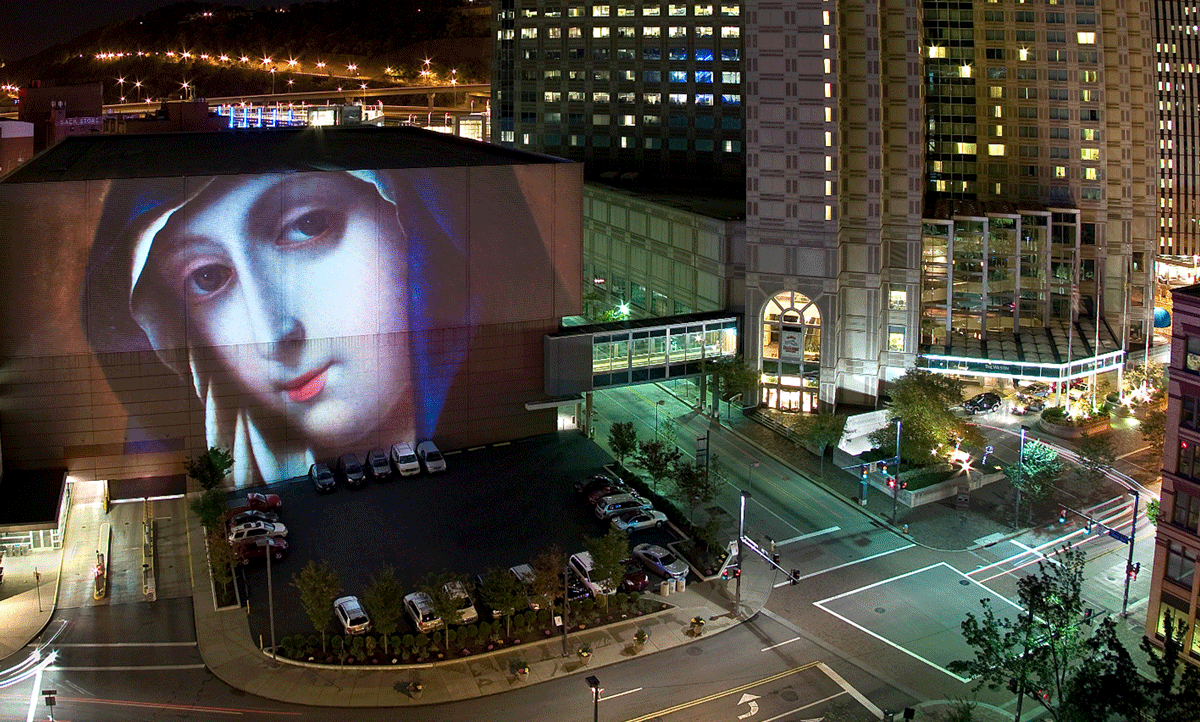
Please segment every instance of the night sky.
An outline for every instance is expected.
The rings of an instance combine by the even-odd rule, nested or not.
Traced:
[[[0,60],[10,61],[23,58],[119,19],[136,15],[152,9],[173,4],[174,0],[4,0],[0,6]],[[208,0],[213,3],[251,7],[274,6],[278,7],[290,5],[292,0]]]

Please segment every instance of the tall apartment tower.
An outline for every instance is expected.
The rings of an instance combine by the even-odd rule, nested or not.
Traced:
[[[1195,285],[1172,290],[1173,336],[1169,365],[1169,380],[1160,510],[1156,529],[1154,563],[1151,573],[1145,635],[1161,646],[1168,618],[1186,623],[1182,657],[1193,664],[1200,664],[1200,634],[1195,630],[1200,614],[1200,574],[1196,574],[1200,558],[1200,452],[1200,353],[1200,286]]]
[[[745,200],[744,277],[730,280],[744,289],[744,355],[761,369],[761,404],[806,412],[825,404],[874,402],[883,384],[916,365],[978,379],[1063,381],[1119,368],[1131,351],[1140,354],[1152,323],[1152,263],[1157,247],[1151,4],[1132,0],[965,1],[922,0],[743,0],[729,3],[599,0],[493,0],[499,26],[493,94],[495,141],[584,160],[591,175],[637,173],[712,178],[741,174]]]
[[[1196,77],[1200,67],[1200,7],[1181,0],[1155,0],[1155,47],[1159,105],[1156,141],[1158,153],[1158,210],[1157,225],[1159,254],[1200,256],[1200,111],[1200,80]]]

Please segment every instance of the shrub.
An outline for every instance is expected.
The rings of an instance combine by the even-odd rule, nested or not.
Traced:
[[[362,658],[365,646],[365,641],[363,637],[359,636],[354,636],[350,646],[352,654],[357,658]]]
[[[322,649],[322,636],[315,634],[311,634],[305,640],[305,648],[307,652],[315,652]]]
[[[373,635],[369,635],[365,637],[364,645],[367,656],[373,656],[378,645],[377,638]]]
[[[492,625],[486,621],[481,621],[475,629],[476,633],[473,637],[481,641],[486,641],[492,634]]]
[[[539,624],[544,625],[548,624],[552,618],[552,611],[548,608],[544,607],[537,612],[537,620]]]
[[[397,650],[409,647],[411,643],[405,643],[405,640],[399,635],[394,635],[389,638],[389,648],[393,653]],[[405,637],[411,637],[411,635],[405,635]]]
[[[416,649],[416,640],[413,634],[404,634],[400,641],[401,646],[405,649],[415,651]]]
[[[426,653],[426,648],[431,644],[431,639],[426,633],[419,633],[415,639],[415,650],[418,658],[423,658]]]
[[[638,604],[641,598],[641,594],[638,592],[631,592],[629,595],[629,602],[634,605]]]
[[[332,635],[329,640],[329,648],[335,650],[339,649],[344,645],[348,646],[348,642],[340,635]],[[312,645],[310,648],[317,650],[321,649],[319,638],[316,645]]]
[[[614,601],[617,606],[622,609],[626,607],[629,601],[629,595],[623,592],[619,592],[614,595]]]
[[[593,612],[595,608],[596,603],[594,598],[587,598],[581,602],[580,606],[581,610],[584,614],[589,614]]]
[[[464,643],[469,643],[480,637],[482,625],[472,624],[460,631],[466,634],[460,633],[460,638]]]
[[[449,629],[445,636],[448,645],[452,646],[456,644],[466,629],[459,627]],[[438,635],[439,639],[443,635]]]

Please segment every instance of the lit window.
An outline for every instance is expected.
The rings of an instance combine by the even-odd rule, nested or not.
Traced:
[[[713,5],[694,5],[694,16],[713,16]]]
[[[827,26],[830,25],[830,12],[826,10],[822,11],[823,21],[823,25]]]
[[[831,71],[831,62],[832,62],[830,58],[823,58],[824,72],[829,74]]]
[[[593,17],[608,17],[610,14],[610,6],[606,5],[595,5],[592,9],[592,13]]]
[[[735,38],[740,37],[740,28],[737,26],[723,26],[721,29],[721,38]]]
[[[595,92],[591,95],[594,102],[601,102],[606,103],[610,102],[610,92]]]
[[[736,4],[724,3],[721,6],[721,14],[724,16],[740,16],[740,6]]]
[[[1005,155],[1005,144],[988,144],[988,156],[1001,156]]]
[[[1096,32],[1077,32],[1077,42],[1080,44],[1095,44],[1096,40]]]
[[[669,80],[673,83],[686,83],[688,79],[688,75],[687,71],[679,70],[669,71]]]
[[[547,29],[547,36],[552,39],[557,39],[561,38],[561,27],[551,27]]]
[[[626,126],[632,126],[636,125],[636,116],[632,115],[622,115],[619,120],[619,124]]]
[[[892,352],[903,352],[905,349],[905,343],[906,331],[904,326],[894,325],[888,325],[888,350]]]
[[[947,57],[947,51],[946,47],[938,46],[929,46],[928,51],[928,57],[934,59],[943,59]]]
[[[686,16],[686,5],[680,4],[671,4],[669,7],[669,15],[674,16]]]
[[[1089,180],[1098,180],[1100,176],[1099,169],[1092,167],[1085,167],[1083,170],[1083,175],[1084,179]]]
[[[648,105],[659,105],[662,101],[662,97],[661,93],[647,93],[643,95],[643,101]]]
[[[907,310],[907,291],[904,285],[900,284],[890,284],[889,293],[889,308],[892,310]]]
[[[537,37],[537,27],[526,27],[521,29],[521,39],[532,39]]]
[[[606,26],[593,26],[593,38],[605,38],[610,36],[610,28]]]
[[[723,94],[721,102],[726,105],[737,106],[741,106],[741,98],[740,94]]]
[[[825,122],[832,122],[832,108],[827,105],[824,109],[825,118]]]
[[[683,37],[687,37],[687,28],[684,26],[671,26],[669,29],[669,37],[676,38]]]
[[[832,181],[827,180],[825,183],[825,195],[828,196],[833,195],[833,186]]]
[[[736,84],[740,83],[740,71],[723,71],[721,76],[722,78],[722,83],[729,84]]]
[[[826,98],[832,98],[832,87],[831,83],[824,83],[824,94]]]
[[[697,105],[710,106],[714,104],[714,94],[697,94],[695,97],[695,101]]]
[[[582,27],[570,27],[568,34],[570,38],[582,38]]]
[[[694,33],[696,37],[713,37],[713,28],[710,26],[698,26],[694,29]]]
[[[1053,176],[1056,178],[1067,178],[1067,168],[1064,166],[1053,166]]]
[[[832,171],[832,156],[826,155],[825,158],[825,170],[828,172]]]
[[[672,105],[686,105],[689,97],[685,94],[679,94],[673,93],[669,95],[669,103]]]
[[[643,37],[651,37],[656,38],[661,37],[662,28],[658,26],[643,26]]]
[[[723,144],[724,152],[739,153],[741,149],[741,141],[733,140],[726,140]]]
[[[833,211],[833,207],[827,204],[825,207],[825,220],[832,220]]]
[[[1090,161],[1100,161],[1100,150],[1097,148],[1080,148],[1080,156],[1081,160]]]
[[[824,135],[825,137],[825,147],[832,147],[832,131],[825,131]]]

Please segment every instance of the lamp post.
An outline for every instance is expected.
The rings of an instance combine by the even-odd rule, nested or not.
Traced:
[[[562,655],[564,658],[569,656],[568,645],[568,625],[569,591],[569,580],[570,570],[569,565],[564,568],[563,579],[564,586],[563,603],[562,626],[563,630],[562,639]]]
[[[743,491],[740,496],[739,519],[739,530],[737,542],[737,550],[739,567],[743,572],[745,569],[745,561],[743,544],[745,523],[745,513],[746,501],[751,496],[749,491]],[[738,574],[735,579],[735,606],[734,613],[735,617],[740,613],[741,601],[741,582],[742,574]]]
[[[1016,501],[1014,513],[1014,520],[1013,529],[1019,528],[1019,512],[1021,492],[1020,484],[1023,480],[1024,473],[1023,460],[1023,454],[1026,436],[1027,431],[1031,428],[1026,425],[1021,425],[1021,431],[1019,452],[1018,473],[1018,483],[1016,486]]]
[[[599,681],[597,677],[593,675],[585,678],[585,680],[591,689],[593,696],[593,722],[598,722],[598,701],[602,690],[599,686]]]
[[[659,408],[665,404],[665,399],[661,399],[656,402],[655,409],[655,440],[657,441],[659,438],[658,424],[659,422]]]
[[[753,477],[754,469],[761,466],[761,462],[754,461],[749,464],[748,483],[748,490],[752,492],[753,486]]]
[[[273,540],[269,538],[266,541],[267,547],[265,556],[267,560],[266,564],[268,583],[268,604],[271,648],[272,659],[277,662],[273,594],[272,557],[274,553],[274,547]]]

